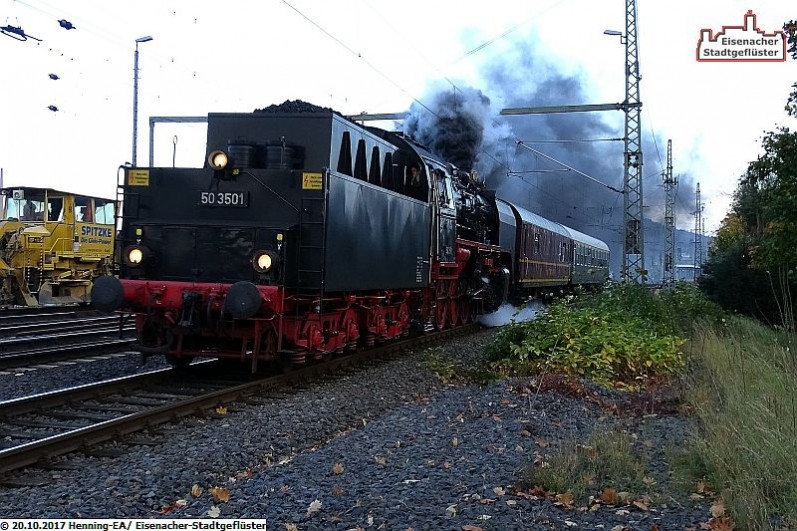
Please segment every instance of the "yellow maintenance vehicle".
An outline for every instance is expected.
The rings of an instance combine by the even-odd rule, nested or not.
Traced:
[[[112,273],[115,233],[115,200],[81,195],[45,188],[15,187],[0,189],[0,305],[23,305],[27,306],[89,302],[93,278]]]

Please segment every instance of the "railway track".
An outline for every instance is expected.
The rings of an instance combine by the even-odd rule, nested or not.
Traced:
[[[55,307],[12,309],[0,310],[0,370],[63,360],[78,356],[116,351],[127,346],[133,342],[133,323],[120,321],[119,316],[103,314],[88,307],[79,307]]]
[[[477,325],[468,325],[459,328],[395,342],[278,375],[252,379],[241,375],[236,379],[220,380],[217,362],[207,362],[191,365],[186,372],[167,369],[6,401],[0,403],[0,475],[33,465],[48,459],[107,441],[153,426],[191,415],[212,413],[214,409],[239,400],[262,394],[267,390],[296,383],[423,345],[427,343],[476,330]]]

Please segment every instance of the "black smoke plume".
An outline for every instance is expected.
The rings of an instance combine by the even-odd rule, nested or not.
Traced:
[[[603,240],[609,245],[612,253],[612,270],[617,278],[624,249],[623,232],[624,212],[623,190],[624,115],[618,112],[523,115],[509,117],[499,116],[500,108],[533,107],[613,102],[597,101],[589,94],[589,83],[582,76],[563,74],[556,65],[537,54],[534,35],[527,35],[498,54],[491,55],[481,68],[482,90],[464,86],[434,85],[421,100],[422,104],[413,104],[403,130],[442,158],[464,169],[476,168],[498,195],[547,218]],[[645,223],[645,263],[653,281],[660,277],[663,251],[662,227],[664,206],[662,172],[666,164],[666,138],[658,136],[655,143],[642,113],[644,166],[642,170]],[[680,171],[676,221],[678,228],[692,230],[691,212],[694,208],[694,183],[690,174]],[[523,146],[530,147],[569,166],[556,163]],[[623,87],[618,87],[617,102],[624,100]],[[641,88],[644,104],[644,84]]]

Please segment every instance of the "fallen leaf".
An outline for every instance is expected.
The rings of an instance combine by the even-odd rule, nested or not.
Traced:
[[[184,507],[189,503],[184,499],[179,499],[175,501],[174,505],[179,508],[180,507]]]
[[[477,517],[477,520],[484,521],[486,521],[492,518],[492,516],[486,514],[482,514]]]
[[[531,494],[537,496],[542,497],[546,497],[547,493],[542,487],[538,486],[534,486],[530,491]]]
[[[615,514],[619,516],[625,516],[631,513],[627,510],[623,509],[620,509],[616,511]]]
[[[483,531],[483,528],[481,527],[470,525],[466,525],[462,526],[462,531]]]
[[[322,502],[317,499],[316,499],[312,502],[311,502],[307,510],[307,515],[308,517],[317,512],[322,508]]]
[[[561,504],[567,507],[571,506],[574,499],[574,494],[570,492],[561,493],[556,495],[557,503]]]
[[[709,522],[711,531],[734,531],[734,526],[730,518],[726,517],[720,518],[712,518]]]
[[[444,469],[450,469],[452,465],[447,461],[446,460],[443,464]]]
[[[564,520],[565,524],[570,527],[575,527],[579,525],[575,522],[568,520]]]
[[[478,501],[482,504],[487,505],[494,503],[497,500],[488,498],[483,498]]]
[[[716,500],[711,507],[710,510],[711,515],[715,518],[720,518],[724,516],[726,511],[724,504],[722,500]]]
[[[178,507],[174,504],[170,504],[172,505],[163,506],[160,510],[160,514],[167,514],[172,511],[176,509]]]
[[[343,465],[339,463],[335,463],[332,468],[333,473],[338,475],[343,473],[344,471],[344,467]]]
[[[232,493],[229,489],[218,487],[213,487],[209,489],[209,492],[214,499],[218,501],[224,502],[228,502]]]
[[[286,531],[298,531],[298,527],[296,524],[290,523],[286,523],[285,525]]]
[[[506,503],[509,507],[516,507],[518,502],[514,500],[507,500]]]
[[[501,417],[497,415],[493,415],[491,419],[497,423],[502,423],[502,421]]]
[[[219,508],[215,506],[211,506],[207,514],[212,518],[217,518],[220,514],[220,510]]]
[[[505,495],[506,491],[505,492],[504,488],[499,486],[500,487],[497,487],[493,488],[493,491],[496,495],[501,496]]]
[[[446,508],[446,512],[448,513],[450,519],[456,516],[457,512],[457,508],[456,504],[452,504]]]
[[[457,447],[459,443],[458,438],[456,437],[454,437],[451,442],[451,443],[453,447]]]
[[[341,495],[345,492],[343,488],[339,486],[333,486],[332,490],[332,494],[336,496],[340,496]]]
[[[215,410],[217,414],[222,415],[222,416],[227,415],[227,407],[223,406],[218,406]]]
[[[197,484],[194,484],[191,489],[191,495],[196,498],[200,497],[203,493],[203,489]]]
[[[537,445],[541,447],[545,448],[549,446],[549,442],[545,439],[538,439],[536,442]]]
[[[648,511],[648,507],[644,502],[637,500],[633,502],[633,505],[642,510],[643,511]]]
[[[285,484],[283,484],[280,488],[280,492],[284,494],[290,492],[291,488],[291,487]]]
[[[386,458],[381,456],[375,456],[375,458],[374,459],[377,464],[384,466],[386,465]]]
[[[646,476],[642,478],[642,480],[645,485],[649,487],[656,484],[657,482],[654,478]]]

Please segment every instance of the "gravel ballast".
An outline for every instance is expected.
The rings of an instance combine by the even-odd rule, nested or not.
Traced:
[[[154,430],[155,445],[115,444],[124,454],[113,458],[74,454],[60,460],[66,470],[30,470],[14,475],[18,478],[48,478],[47,486],[0,488],[0,503],[5,517],[50,518],[109,517],[180,518],[259,518],[268,520],[269,529],[415,529],[655,529],[695,529],[710,518],[710,499],[691,501],[686,493],[649,506],[596,504],[591,508],[559,503],[555,496],[535,495],[528,490],[517,491],[525,467],[534,461],[543,462],[569,440],[587,440],[593,433],[621,428],[633,434],[650,455],[651,476],[661,485],[669,480],[665,449],[684,446],[689,435],[689,420],[676,416],[611,414],[604,405],[553,391],[535,393],[533,380],[505,380],[484,386],[442,382],[429,367],[430,356],[472,367],[494,332],[487,330],[379,363],[230,406],[225,416],[190,419]],[[53,387],[63,387],[67,377],[52,370]],[[44,387],[45,370],[35,376]]]

